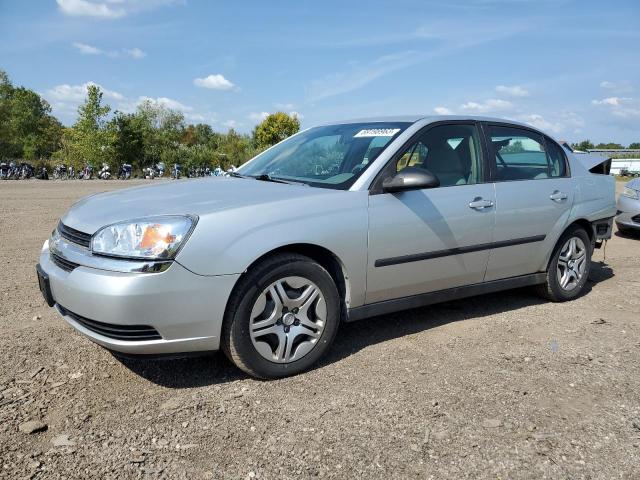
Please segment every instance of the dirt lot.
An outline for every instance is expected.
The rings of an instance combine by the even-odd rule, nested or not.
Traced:
[[[391,315],[343,326],[330,356],[316,369],[293,378],[268,382],[255,381],[238,372],[220,353],[197,359],[154,361],[122,361],[75,333],[41,298],[33,270],[42,244],[60,216],[74,201],[85,194],[124,187],[134,181],[0,182],[0,244],[0,478],[8,478],[347,478],[638,479],[640,470],[640,238],[614,236],[605,251],[596,251],[587,295],[566,304],[545,303],[523,289]]]

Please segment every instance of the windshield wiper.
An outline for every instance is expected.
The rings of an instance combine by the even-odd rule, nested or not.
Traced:
[[[260,181],[264,181],[278,183],[288,184],[303,185],[307,185],[302,182],[298,182],[294,181],[286,180],[279,177],[273,177],[268,174],[264,173],[266,174],[262,174],[251,176],[250,177]]]
[[[277,177],[273,177],[268,174],[248,175],[244,175],[237,172],[227,172],[227,175],[232,177],[239,178],[249,178],[254,179],[260,181],[266,181],[268,182],[279,183],[297,185],[307,185],[306,183],[287,180]]]
[[[254,178],[246,175],[243,175],[234,171],[230,171],[225,173],[227,174],[227,175],[232,177],[239,178]]]

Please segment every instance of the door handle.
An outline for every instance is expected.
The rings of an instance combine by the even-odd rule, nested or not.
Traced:
[[[568,197],[569,196],[565,193],[564,193],[557,190],[551,194],[549,198],[554,201],[559,201],[566,200]]]
[[[473,209],[480,210],[491,207],[495,204],[491,201],[482,199],[482,197],[476,197],[473,201],[468,204],[469,207]]]

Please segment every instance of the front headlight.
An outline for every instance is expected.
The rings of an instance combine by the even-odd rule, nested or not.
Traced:
[[[151,259],[170,259],[174,257],[181,247],[185,243],[196,224],[198,218],[189,216],[159,216],[110,225],[103,228],[93,235],[91,243],[91,251],[97,254],[117,257]]]
[[[622,192],[621,195],[632,199],[639,199],[639,193],[638,191],[628,187],[625,187]]]

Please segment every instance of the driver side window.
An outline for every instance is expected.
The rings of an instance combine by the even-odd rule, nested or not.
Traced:
[[[477,129],[474,125],[455,124],[436,126],[426,131],[412,144],[408,147],[397,161],[396,168],[398,172],[409,166],[426,169],[438,177],[441,187],[480,183],[481,179],[481,169],[482,161],[479,136]]]

